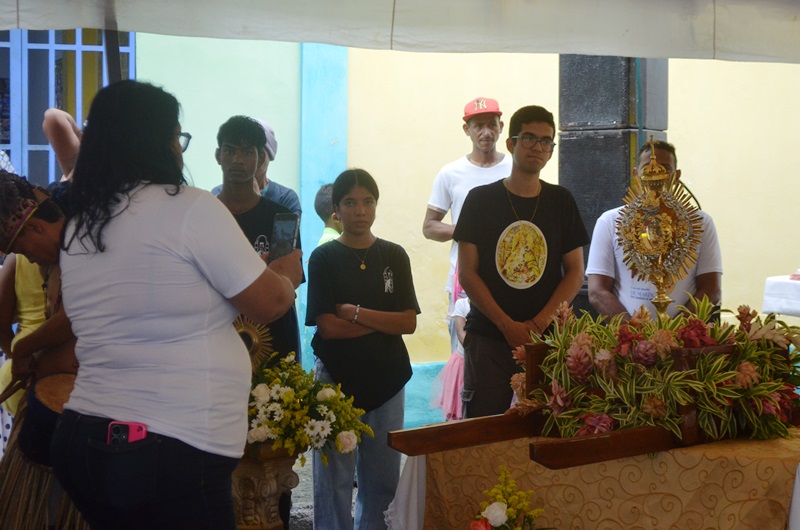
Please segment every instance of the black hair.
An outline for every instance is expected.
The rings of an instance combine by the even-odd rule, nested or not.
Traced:
[[[176,98],[159,87],[132,80],[124,80],[107,86],[99,91],[92,102],[82,136],[80,148],[68,196],[72,219],[75,219],[75,230],[69,242],[62,241],[62,248],[67,249],[76,238],[83,243],[87,238],[97,252],[104,252],[103,231],[114,216],[112,212],[134,188],[143,183],[174,186],[168,193],[178,194],[181,185],[186,184],[181,156],[175,150],[180,107]]]
[[[333,184],[329,183],[323,185],[318,191],[315,196],[314,208],[317,214],[322,220],[325,223],[329,221],[331,216],[334,212],[333,207],[332,194]]]
[[[676,167],[677,169],[677,159],[676,150],[674,145],[665,141],[659,140],[653,142],[654,148],[662,150],[669,152],[673,156]],[[639,150],[637,156],[637,167],[638,165],[638,161],[644,152],[650,153],[650,142],[643,144]]]
[[[218,128],[217,141],[218,147],[222,147],[225,142],[236,145],[255,146],[259,153],[259,157],[263,157],[266,151],[267,140],[265,130],[259,122],[252,118],[242,115],[238,115],[230,118]]]
[[[356,168],[346,170],[339,175],[333,184],[332,193],[332,205],[338,205],[343,198],[355,187],[363,187],[372,194],[376,201],[379,199],[379,192],[377,184],[373,177],[365,170]]]
[[[531,105],[521,108],[515,112],[511,118],[508,131],[509,137],[518,136],[524,124],[536,122],[541,122],[550,125],[555,134],[556,129],[553,114],[540,106]]]

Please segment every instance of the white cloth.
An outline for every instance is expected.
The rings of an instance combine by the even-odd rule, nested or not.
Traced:
[[[247,350],[231,324],[238,312],[227,300],[253,283],[265,267],[226,208],[208,192],[185,186],[177,195],[170,195],[163,185],[138,187],[113,217],[103,233],[105,252],[86,253],[77,239],[60,257],[64,306],[78,340],[75,350],[80,366],[74,389],[65,407],[81,413],[146,424],[151,431],[173,437],[202,450],[226,456],[240,457],[245,444],[251,371]],[[74,223],[66,229],[66,243],[74,230]]]
[[[762,313],[776,313],[785,315],[800,316],[800,280],[791,280],[788,274],[785,276],[780,276],[770,277],[766,279],[762,309]]]
[[[598,274],[616,279],[612,290],[630,315],[644,304],[654,316],[655,309],[650,300],[656,296],[655,286],[645,281],[635,280],[633,275],[623,261],[623,250],[617,240],[616,223],[622,207],[604,212],[596,222],[590,246],[588,262],[586,270],[587,275]],[[707,213],[700,211],[703,231],[699,248],[697,261],[684,278],[677,283],[669,295],[673,302],[669,306],[667,312],[671,317],[678,313],[677,306],[686,304],[690,295],[696,292],[696,276],[714,272],[722,273],[721,253],[714,223]]]
[[[512,161],[510,156],[504,155],[503,159],[493,167],[485,168],[474,165],[464,156],[444,166],[436,177],[433,184],[430,198],[428,202],[428,206],[443,213],[450,211],[453,225],[457,224],[460,213],[467,195],[474,187],[491,183],[509,176],[511,172]],[[446,292],[452,292],[454,271],[458,256],[458,250],[457,243],[453,240],[450,252],[450,267],[445,288]]]
[[[424,521],[426,486],[426,455],[408,457],[402,471],[394,499],[390,504],[388,510],[384,513],[387,530],[422,530]]]

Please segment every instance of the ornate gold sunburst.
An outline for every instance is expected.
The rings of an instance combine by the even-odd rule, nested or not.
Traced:
[[[657,294],[652,300],[659,316],[667,318],[666,310],[671,300],[669,296],[678,280],[684,278],[697,259],[697,251],[703,231],[701,218],[696,207],[691,202],[691,196],[674,174],[670,175],[664,167],[657,162],[654,143],[651,135],[650,163],[633,180],[624,199],[625,204],[617,221],[617,237],[623,249],[623,261],[639,280],[645,280],[655,285]]]
[[[250,356],[252,369],[254,374],[265,360],[274,353],[271,333],[268,326],[256,322],[240,314],[233,322],[234,327],[241,338],[247,347]]]

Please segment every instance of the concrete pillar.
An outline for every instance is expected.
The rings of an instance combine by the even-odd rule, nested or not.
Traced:
[[[653,134],[656,139],[666,140],[668,59],[638,59],[634,58],[578,55],[562,55],[560,59],[559,120],[559,183],[573,192],[590,237],[597,219],[604,211],[622,205],[639,146]],[[588,301],[588,293],[585,283],[574,303],[576,311],[584,308],[595,314]],[[584,258],[588,258],[588,245],[584,250]]]

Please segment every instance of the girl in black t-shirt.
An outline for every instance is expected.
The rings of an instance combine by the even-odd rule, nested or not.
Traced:
[[[365,436],[352,453],[330,453],[328,466],[323,465],[317,454],[314,460],[314,529],[379,528],[385,523],[383,514],[394,496],[400,472],[400,454],[387,446],[387,432],[403,428],[404,386],[411,376],[411,366],[402,335],[414,332],[419,309],[414,290],[409,259],[402,247],[374,236],[371,230],[375,217],[379,193],[375,180],[365,170],[353,169],[340,174],[333,185],[332,200],[335,212],[344,227],[340,237],[319,247],[312,253],[309,263],[308,303],[306,325],[318,327],[312,343],[317,360],[317,377],[323,381],[341,384],[344,394],[354,395],[354,404],[367,411],[361,419],[372,427],[376,437]],[[355,522],[351,514],[353,480],[357,469],[358,488]]]

